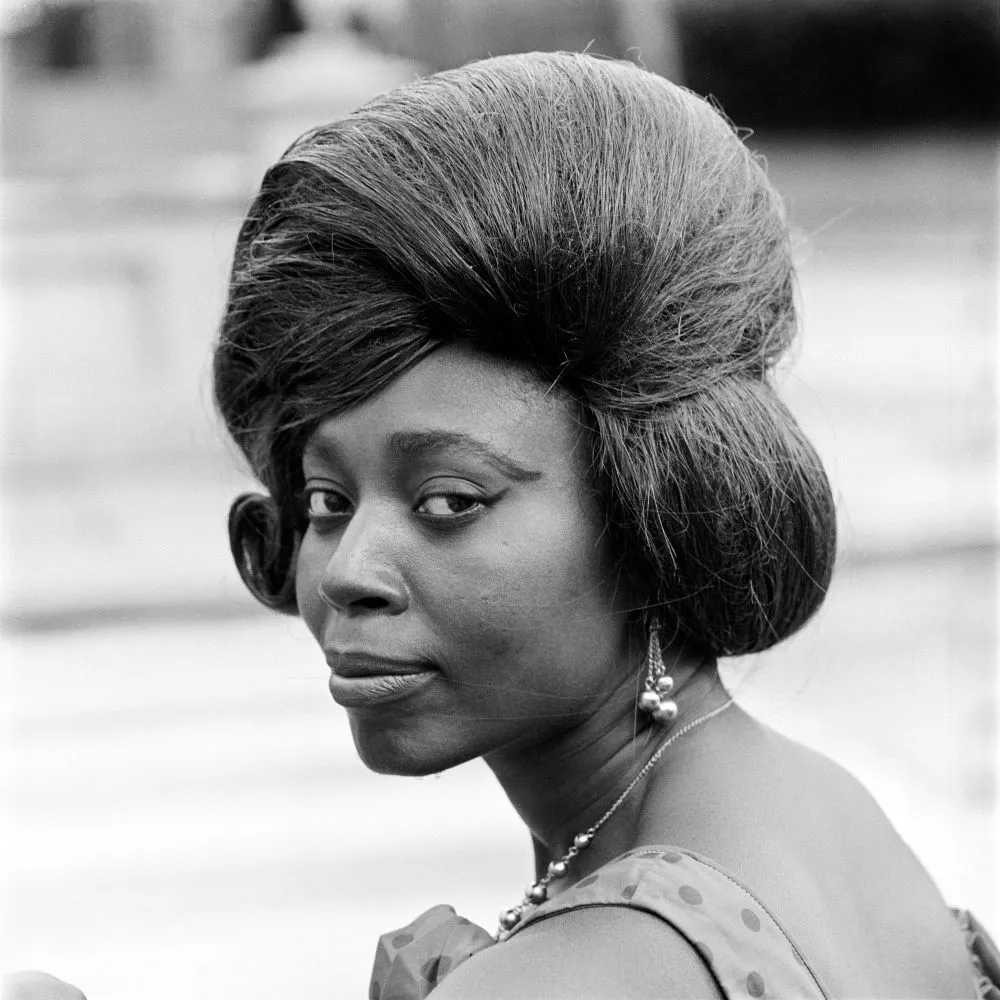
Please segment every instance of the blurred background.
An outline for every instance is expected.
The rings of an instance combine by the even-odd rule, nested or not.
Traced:
[[[826,461],[841,506],[841,568],[823,611],[803,633],[771,653],[726,667],[736,698],[778,728],[840,759],[868,785],[953,904],[971,907],[1000,935],[997,703],[997,172],[998,18],[991,0],[158,0],[4,0],[0,7],[3,102],[2,620],[3,967],[40,967],[79,984],[93,1000],[365,996],[376,935],[445,900],[484,925],[517,899],[532,870],[528,841],[487,770],[476,763],[424,781],[370,776],[355,759],[344,717],[326,693],[326,666],[298,622],[268,615],[242,591],[227,555],[227,502],[250,483],[211,412],[207,365],[236,229],[263,170],[301,132],[417,75],[488,54],[560,47],[628,57],[716,99],[762,154],[788,203],[799,260],[804,337],[782,388]]]

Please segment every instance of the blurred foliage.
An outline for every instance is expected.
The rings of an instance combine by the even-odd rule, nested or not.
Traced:
[[[688,86],[700,93],[714,95],[736,123],[753,127],[810,128],[873,128],[918,125],[996,123],[1000,93],[1000,46],[998,42],[998,11],[995,4],[944,0],[929,2],[804,3],[800,0],[774,0],[764,3],[731,2],[723,6],[682,5],[677,12]]]
[[[736,123],[751,127],[817,129],[989,124],[997,121],[1000,90],[1000,20],[995,0],[675,0],[674,4],[655,0],[669,36],[677,39],[684,83],[699,93],[713,95]],[[619,57],[641,53],[643,62],[656,69],[649,38],[630,38],[623,28],[624,0],[426,0],[412,0],[403,50],[433,69],[457,65],[473,58],[540,49],[584,49]]]
[[[306,31],[307,25],[296,0],[251,0],[244,4],[244,14],[249,24],[249,34],[245,52],[246,58],[252,61],[266,57],[276,48],[284,36],[297,34]]]
[[[43,18],[39,18],[40,28],[37,34],[44,35],[44,63],[53,70],[73,69],[96,62],[96,33],[92,11],[83,3],[45,9]]]

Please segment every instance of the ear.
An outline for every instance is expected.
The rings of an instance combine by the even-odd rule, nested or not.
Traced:
[[[296,530],[291,518],[271,496],[260,494],[243,494],[236,499],[230,508],[228,524],[231,551],[241,578],[254,597],[267,607],[289,614],[298,614],[295,592],[295,568],[301,536]]]

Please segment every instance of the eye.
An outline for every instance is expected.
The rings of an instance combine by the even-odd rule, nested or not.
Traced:
[[[336,491],[325,489],[318,489],[314,488],[307,491],[305,499],[306,514],[310,520],[343,516],[350,513],[350,503],[344,495]]]
[[[467,514],[486,505],[477,497],[465,494],[453,493],[440,493],[425,497],[415,508],[416,512],[425,514],[431,517],[452,518]]]

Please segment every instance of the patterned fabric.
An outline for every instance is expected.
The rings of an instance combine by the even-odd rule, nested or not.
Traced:
[[[495,943],[489,933],[465,918],[459,917],[451,906],[438,904],[404,927],[381,936],[378,943],[369,992],[370,1000],[423,1000],[442,978],[473,954]]]
[[[792,941],[765,907],[735,877],[690,851],[673,848],[647,847],[623,855],[525,916],[511,935],[536,922],[573,908],[600,905],[626,906],[656,915],[671,925],[700,953],[725,998],[765,997],[810,1000],[827,996]]]
[[[525,915],[509,936],[520,933],[525,927],[568,910],[589,906],[623,906],[651,913],[668,923],[696,949],[724,997],[811,1000],[830,996],[793,942],[767,908],[733,875],[704,857],[682,848],[649,846],[626,853]],[[495,944],[491,934],[455,913],[450,906],[434,906],[405,927],[380,937],[370,988],[370,1000],[423,1000],[447,974],[476,952]],[[976,977],[979,1000],[1000,1000],[1000,952],[982,927],[968,911],[953,910],[964,935]]]
[[[971,957],[976,981],[977,993],[977,1000],[1000,1000],[1000,950],[982,926],[968,910],[952,909],[954,914],[965,937],[966,944]]]

